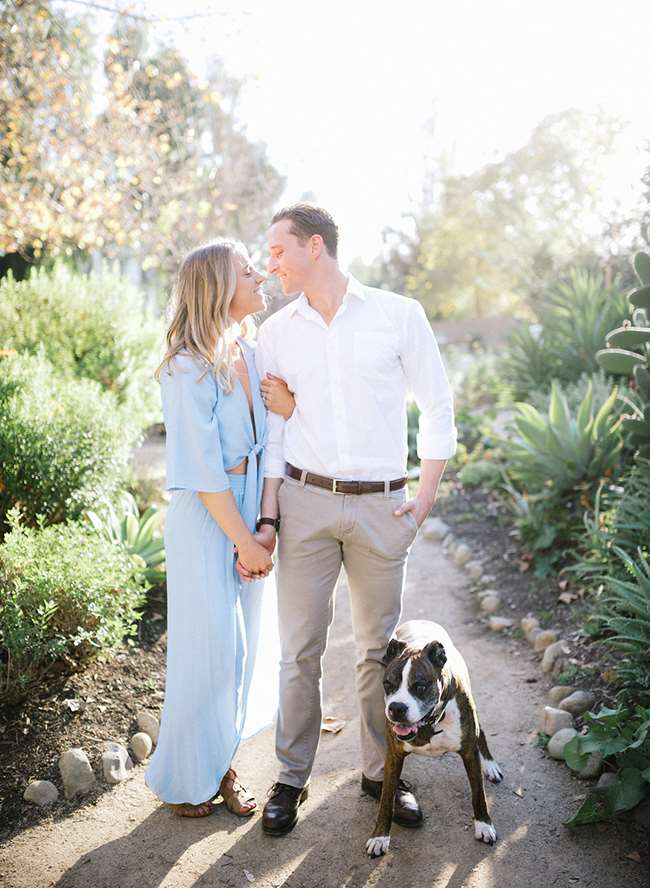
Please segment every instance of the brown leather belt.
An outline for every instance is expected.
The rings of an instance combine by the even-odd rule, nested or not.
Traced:
[[[337,494],[359,495],[367,493],[385,492],[385,482],[338,480],[312,473],[308,471],[305,476],[305,483],[325,489]],[[287,462],[285,468],[286,476],[296,480],[301,480],[304,472]],[[389,481],[389,490],[393,491],[403,488],[407,482],[405,477]]]

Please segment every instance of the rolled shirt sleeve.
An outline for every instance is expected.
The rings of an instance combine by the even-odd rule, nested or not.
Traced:
[[[455,454],[457,445],[457,434],[454,417],[453,397],[434,333],[420,303],[412,299],[409,304],[403,329],[400,357],[409,388],[420,411],[419,430],[417,437],[417,454],[419,459],[448,459]]]
[[[167,490],[183,489],[201,492],[223,492],[231,487],[224,468],[217,413],[219,391],[217,382],[209,370],[200,378],[204,368],[193,358],[187,355],[177,355],[161,372],[160,379],[163,413],[166,430]]]
[[[269,411],[267,415],[267,442],[265,450],[264,475],[270,478],[284,478],[285,472],[284,445],[285,418]],[[255,351],[256,368],[261,381],[268,372],[280,376],[274,357],[271,340],[270,329],[266,324],[262,324],[258,332],[257,343]]]

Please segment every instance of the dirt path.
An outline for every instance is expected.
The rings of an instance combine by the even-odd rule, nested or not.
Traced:
[[[409,757],[404,774],[415,782],[427,817],[423,828],[413,832],[394,827],[390,855],[373,862],[364,855],[364,846],[373,826],[376,802],[360,795],[358,727],[353,689],[354,657],[347,593],[341,587],[325,667],[326,712],[347,719],[346,728],[337,736],[324,736],[317,759],[311,794],[296,829],[283,839],[263,836],[258,814],[250,821],[238,821],[223,810],[204,820],[181,820],[160,806],[144,785],[142,766],[134,778],[63,820],[45,822],[20,834],[0,849],[0,884],[9,888],[181,888],[192,886],[258,886],[373,888],[377,886],[503,888],[548,886],[604,888],[647,885],[644,866],[624,858],[634,847],[634,837],[610,826],[571,833],[561,825],[587,789],[562,765],[548,759],[535,745],[535,729],[545,692],[544,682],[526,683],[541,676],[529,648],[491,635],[478,623],[465,576],[445,559],[438,546],[420,537],[412,550],[404,618],[425,617],[443,622],[468,661],[480,715],[494,755],[505,768],[506,778],[501,786],[487,788],[492,815],[500,838],[493,849],[474,841],[469,790],[460,758],[452,755],[434,762]],[[243,745],[238,760],[239,770],[261,801],[276,772],[271,729]]]

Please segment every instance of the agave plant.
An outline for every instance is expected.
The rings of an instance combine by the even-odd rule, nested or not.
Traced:
[[[615,466],[622,443],[620,431],[621,419],[613,410],[617,395],[616,387],[594,415],[592,385],[588,386],[576,416],[572,416],[567,401],[558,384],[553,382],[548,413],[545,417],[530,404],[520,403],[514,422],[520,437],[516,440],[504,442],[511,476],[522,484],[529,492],[547,490],[557,495],[565,494],[585,482],[593,483],[611,472]]]
[[[90,511],[86,512],[87,518],[99,533],[103,534],[113,543],[124,547],[134,559],[143,581],[147,585],[157,585],[165,579],[164,563],[165,559],[164,543],[161,535],[156,532],[160,519],[160,514],[155,506],[151,506],[141,515],[134,497],[125,491],[121,494],[120,509],[121,518],[113,506],[107,503],[100,512]]]
[[[596,357],[600,365],[610,373],[632,376],[643,403],[641,407],[635,407],[633,414],[624,419],[623,428],[631,444],[638,447],[640,455],[650,455],[650,257],[647,253],[639,252],[634,259],[634,269],[642,286],[630,292],[628,297],[632,310],[632,320],[609,332],[606,337],[607,347],[598,351]]]

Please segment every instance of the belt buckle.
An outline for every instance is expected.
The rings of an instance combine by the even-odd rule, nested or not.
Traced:
[[[332,493],[339,495],[345,495],[343,491],[339,491],[337,488],[337,484],[339,483],[339,479],[333,479],[332,484]]]

